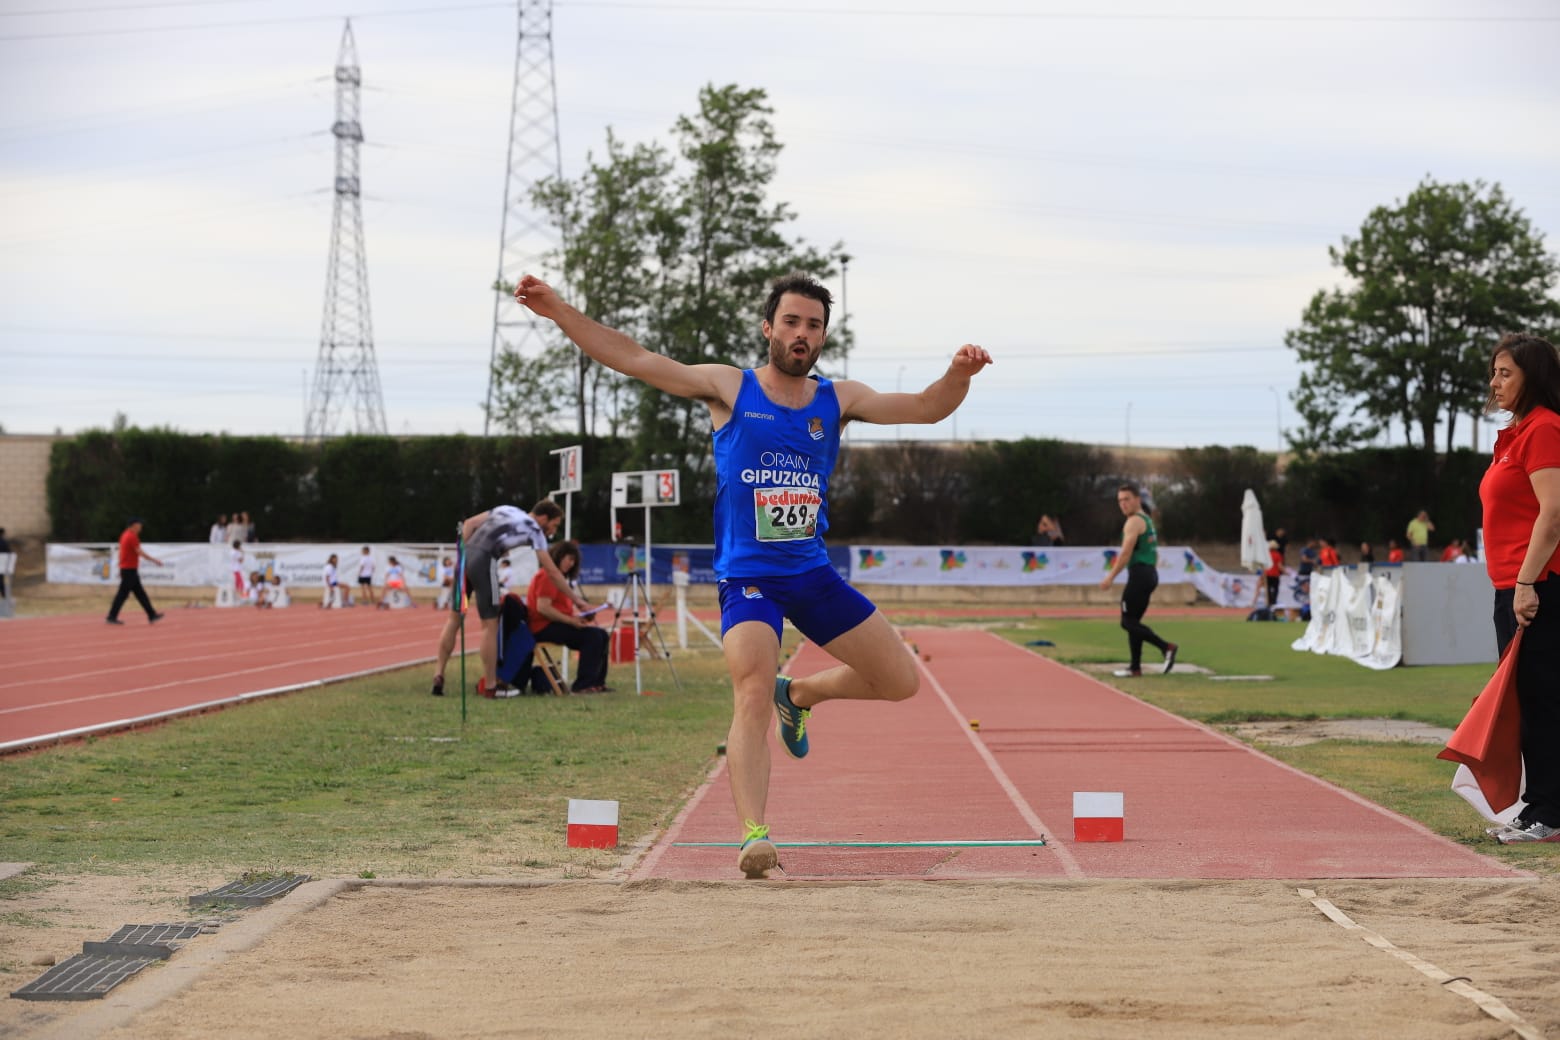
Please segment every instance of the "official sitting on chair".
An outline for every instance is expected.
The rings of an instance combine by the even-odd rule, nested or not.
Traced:
[[[606,683],[610,634],[575,612],[578,594],[571,585],[561,590],[545,571],[539,569],[529,585],[527,600],[531,629],[538,643],[555,643],[579,652],[578,670],[572,688],[574,693],[611,692]],[[560,572],[572,582],[580,571],[581,557],[578,544],[567,539],[550,547],[548,551]]]

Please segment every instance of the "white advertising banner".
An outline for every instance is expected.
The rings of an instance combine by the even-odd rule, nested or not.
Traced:
[[[852,546],[849,581],[856,584],[1023,586],[1098,584],[1108,570],[1117,551],[1114,547],[1014,547]],[[244,547],[243,574],[280,575],[283,584],[296,589],[320,587],[327,557],[337,554],[338,581],[347,588],[356,584],[363,543],[310,544],[256,543]],[[1190,547],[1168,546],[1159,550],[1157,569],[1161,584],[1190,583],[1217,606],[1253,608],[1262,599],[1263,577],[1259,574],[1223,573],[1210,569]],[[189,587],[233,584],[232,550],[227,545],[148,543],[144,547],[165,562],[162,568],[144,561],[140,573],[145,584]],[[47,554],[47,580],[60,583],[117,585],[117,544],[49,544]],[[453,545],[379,543],[368,546],[375,561],[375,584],[382,586],[390,557],[395,557],[404,569],[409,589],[437,589],[440,560],[456,555]],[[513,552],[511,587],[525,588],[536,568],[534,553],[526,549]]]
[[[951,547],[929,546],[852,546],[849,581],[853,584],[993,586],[1095,585],[1106,575],[1118,550],[1113,547]],[[1180,546],[1162,546],[1159,551],[1157,569],[1161,584],[1192,583],[1211,600],[1221,606],[1255,606],[1262,582],[1260,574],[1225,574],[1209,569],[1192,549]]]
[[[267,580],[278,574],[284,585],[296,588],[321,587],[324,567],[331,553],[338,556],[338,581],[349,587],[356,584],[363,544],[320,544],[256,543],[243,547],[242,571],[246,576],[257,571]],[[142,559],[139,573],[145,585],[188,587],[232,585],[235,566],[230,546],[201,543],[147,543],[142,548],[164,562],[160,565]],[[118,585],[118,543],[89,544],[51,544],[47,547],[46,578],[51,583]],[[447,557],[454,563],[454,545],[381,543],[368,546],[375,563],[374,584],[382,587],[391,556],[401,565],[409,589],[437,589],[439,561]],[[534,554],[527,552],[516,556],[531,556],[531,567],[522,567],[526,581],[534,567]]]

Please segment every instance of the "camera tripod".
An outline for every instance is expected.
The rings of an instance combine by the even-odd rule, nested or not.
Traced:
[[[659,649],[658,656],[666,661],[679,691],[682,687],[661,629],[649,593],[648,583],[642,572],[634,571],[629,574],[621,597],[615,607],[612,625],[614,636],[622,624],[625,612],[629,613],[628,623],[634,631],[634,654],[636,693],[643,695],[640,660],[641,656],[640,632],[642,627]],[[646,616],[645,620],[641,621],[641,605]]]

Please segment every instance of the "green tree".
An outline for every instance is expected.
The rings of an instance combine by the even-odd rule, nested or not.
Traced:
[[[1306,426],[1291,436],[1292,446],[1303,452],[1338,450],[1366,442],[1395,422],[1426,454],[1435,454],[1435,426],[1444,422],[1448,450],[1460,416],[1478,414],[1486,397],[1487,351],[1504,331],[1532,329],[1543,333],[1560,321],[1560,304],[1550,294],[1560,277],[1555,258],[1545,251],[1543,237],[1497,186],[1482,182],[1441,185],[1427,178],[1397,207],[1378,207],[1366,218],[1359,235],[1329,249],[1330,260],[1349,277],[1347,287],[1316,292],[1297,327],[1285,335],[1303,367],[1298,388],[1291,396]]]
[[[565,275],[570,300],[587,316],[638,338],[646,333],[645,320],[655,281],[654,246],[659,230],[669,223],[666,196],[671,165],[662,147],[653,143],[628,147],[608,129],[605,160],[587,155],[588,170],[577,180],[550,178],[535,185],[533,200],[564,233],[564,244],[556,257]],[[625,412],[633,404],[625,378],[599,365],[560,338],[537,358],[524,359],[516,355],[502,357],[492,417],[505,429],[533,428],[562,413],[565,396],[572,406],[576,434],[596,435],[604,424],[608,435],[615,436],[624,428]]]
[[[764,90],[711,86],[701,89],[697,113],[679,118],[672,129],[673,148],[653,144],[628,147],[609,132],[605,156],[576,181],[551,180],[538,185],[535,198],[562,230],[561,270],[572,302],[587,315],[632,336],[647,347],[689,364],[716,363],[750,366],[765,357],[757,310],[771,278],[798,269],[824,280],[834,276],[842,245],[823,250],[786,236],[784,226],[796,218],[790,206],[769,197],[781,145],[776,139]],[[575,378],[576,352],[569,348],[530,359],[512,359],[495,368],[496,396],[505,404],[493,414],[504,429],[522,429],[539,414],[558,414],[560,386],[573,386],[576,426],[592,433],[603,420],[609,432],[633,438],[632,464],[643,466],[679,466],[698,474],[708,468],[708,415],[702,404],[671,397],[588,363]],[[835,364],[849,353],[850,337],[836,325],[826,356]]]

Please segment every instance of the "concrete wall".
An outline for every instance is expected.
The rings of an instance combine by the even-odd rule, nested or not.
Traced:
[[[0,526],[6,529],[8,537],[46,537],[51,529],[46,498],[46,483],[52,446],[57,440],[66,439],[49,435],[16,435],[0,434]]]

